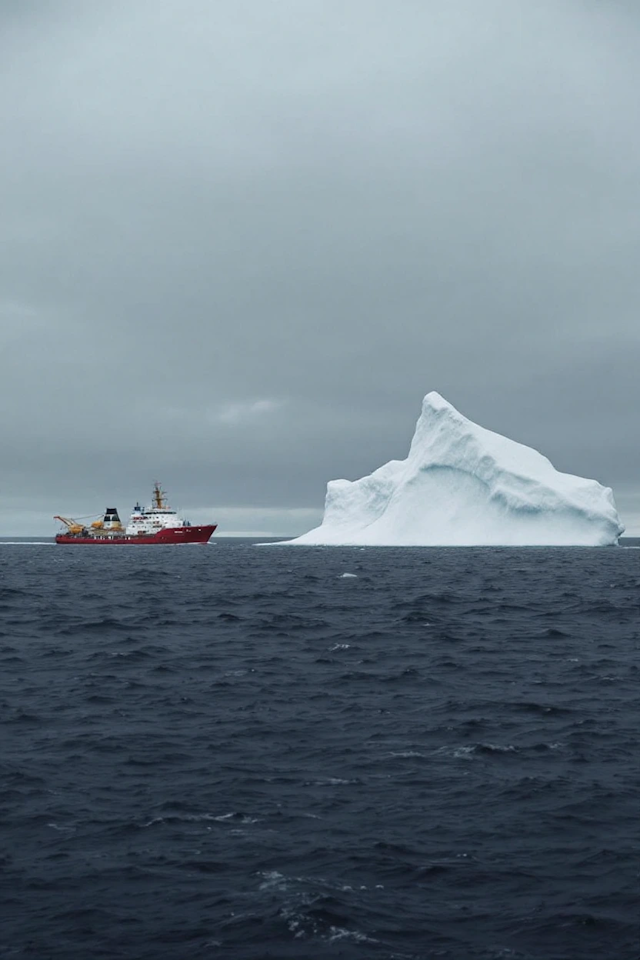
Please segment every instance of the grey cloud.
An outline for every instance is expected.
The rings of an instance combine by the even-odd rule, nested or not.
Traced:
[[[188,505],[259,511],[320,507],[327,478],[368,472],[386,459],[405,455],[423,393],[435,388],[474,420],[539,448],[561,468],[630,488],[640,475],[640,456],[633,444],[637,408],[639,144],[640,10],[624,3],[457,0],[453,3],[292,0],[113,2],[30,3],[0,9],[0,107],[6,147],[0,158],[0,372],[4,405],[2,485],[8,499],[19,494],[21,515],[43,510],[43,480],[54,512],[142,494],[157,475]]]

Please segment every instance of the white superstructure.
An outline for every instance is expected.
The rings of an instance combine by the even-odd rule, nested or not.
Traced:
[[[154,486],[152,505],[146,508],[141,507],[139,503],[135,505],[126,528],[126,535],[153,535],[164,529],[170,528],[187,527],[192,524],[177,515],[176,511],[171,509],[166,502],[165,495],[157,482]]]

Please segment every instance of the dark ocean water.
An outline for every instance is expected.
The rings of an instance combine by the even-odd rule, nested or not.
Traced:
[[[199,958],[369,958],[483,960],[630,960],[640,957],[640,558],[639,549],[361,549],[261,547],[220,541],[209,547],[78,548],[0,544],[0,705],[1,957],[61,960]]]

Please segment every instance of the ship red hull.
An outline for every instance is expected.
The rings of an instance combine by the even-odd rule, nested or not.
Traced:
[[[87,536],[67,534],[58,534],[55,539],[58,544],[87,545],[102,545],[106,544],[131,545],[161,545],[207,543],[218,525],[209,525],[167,528],[163,529],[152,535],[118,536]]]

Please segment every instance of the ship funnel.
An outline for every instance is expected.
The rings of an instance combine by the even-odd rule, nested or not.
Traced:
[[[121,523],[117,509],[108,507],[105,512],[103,520],[103,526],[107,529],[121,529]]]

